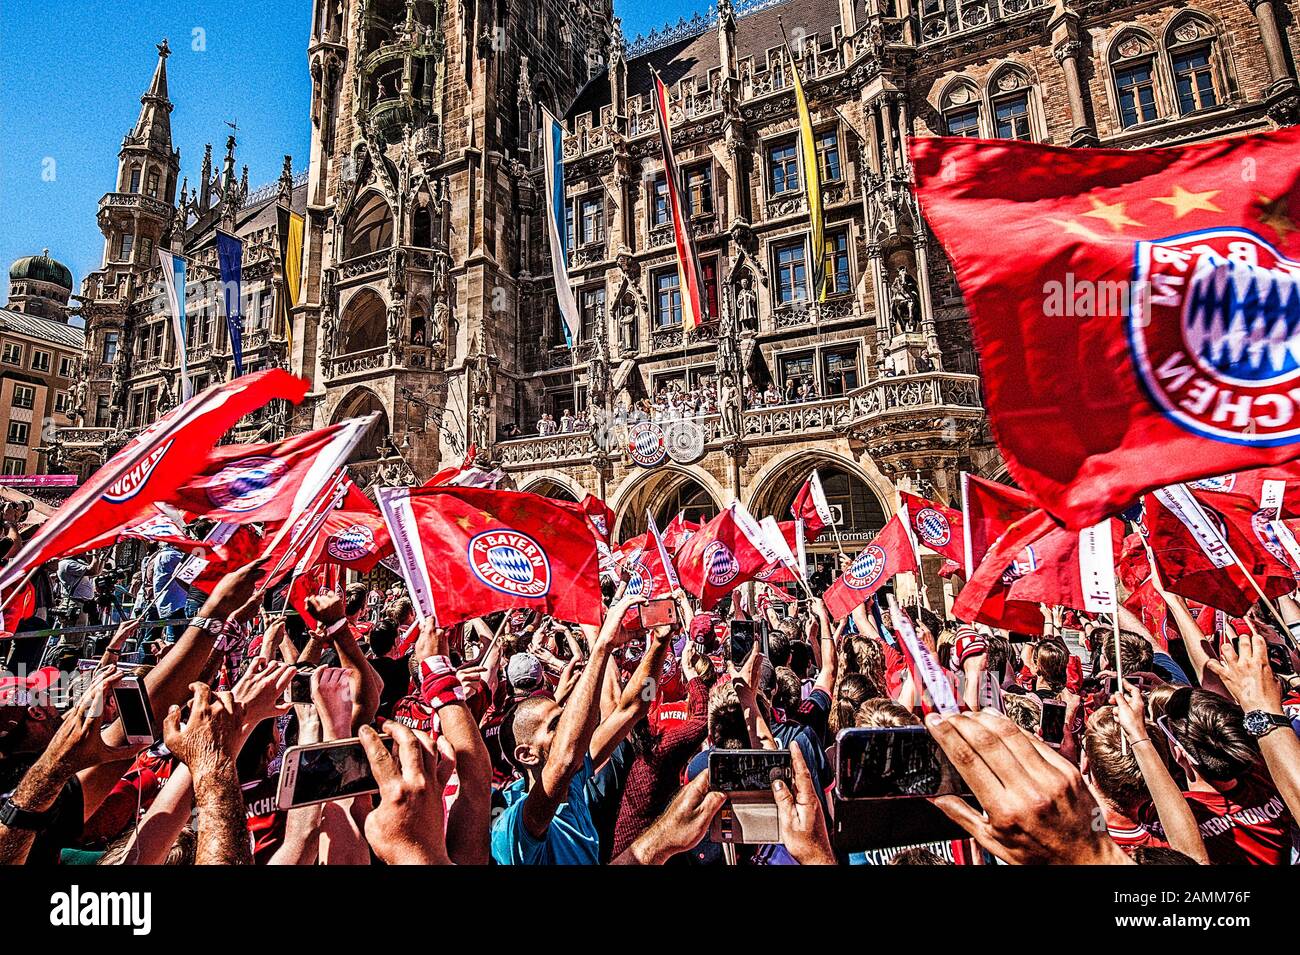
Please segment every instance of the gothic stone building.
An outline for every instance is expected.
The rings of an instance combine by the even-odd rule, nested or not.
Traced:
[[[305,211],[306,177],[294,180],[288,156],[278,182],[249,192],[247,167],[236,175],[235,136],[228,136],[222,168],[214,170],[211,146],[206,148],[195,189],[181,175],[180,153],[172,144],[166,61],[170,51],[164,41],[135,127],[123,138],[115,186],[99,202],[98,223],[105,242],[101,268],[84,278],[79,310],[85,322],[85,347],[69,402],[72,426],[59,428],[44,450],[53,468],[88,476],[132,436],[180,400],[180,367],[156,249],[162,246],[187,259],[187,365],[194,391],[234,376],[234,358],[222,307],[215,241],[218,228],[243,239],[242,359],[244,372],[289,364],[281,255],[280,207]],[[272,407],[240,424],[231,440],[268,440],[311,422],[297,423],[286,408]]]
[[[871,537],[894,509],[900,485],[953,501],[960,469],[1004,477],[986,428],[966,316],[950,265],[921,222],[911,190],[905,137],[944,133],[1084,146],[1164,146],[1271,128],[1298,118],[1295,51],[1300,33],[1293,11],[1273,0],[744,0],[729,0],[690,21],[627,44],[608,0],[506,4],[489,0],[315,0],[310,47],[312,141],[307,185],[264,200],[304,205],[307,218],[301,290],[289,355],[273,326],[264,337],[265,361],[285,360],[313,386],[293,429],[380,410],[386,426],[353,469],[363,478],[416,480],[463,458],[469,445],[507,471],[513,486],[562,497],[596,492],[615,508],[619,540],[641,531],[647,510],[662,522],[681,509],[700,517],[739,497],[756,513],[782,514],[809,469],[819,467],[849,547]],[[152,264],[144,245],[162,241],[204,255],[202,233],[237,205],[262,222],[233,178],[233,157],[218,177],[205,167],[199,196],[176,198],[179,158],[171,151],[163,60],[122,153],[121,180],[101,205],[106,265],[87,281],[87,437],[104,441],[153,415],[176,364],[141,295]],[[812,378],[819,398],[798,404],[737,408],[673,430],[673,460],[645,469],[631,461],[617,410],[669,383],[702,384],[723,376],[761,388]],[[672,133],[706,284],[709,320],[684,338],[651,87],[654,69],[670,88]],[[583,333],[571,350],[562,340],[545,237],[539,131],[542,106],[562,117],[570,241],[568,273],[582,312]],[[829,296],[811,302],[808,224],[791,79],[797,67],[810,100],[827,217]],[[587,407],[598,425],[589,433],[528,437],[540,415]],[[209,352],[213,376],[229,372],[217,329]]]

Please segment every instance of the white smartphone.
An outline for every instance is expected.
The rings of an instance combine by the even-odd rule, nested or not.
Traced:
[[[132,744],[148,744],[153,742],[159,737],[149,702],[145,685],[140,679],[134,676],[122,677],[114,686],[112,690],[116,707],[128,742]]]
[[[359,739],[353,738],[291,747],[284,752],[277,793],[277,806],[281,810],[377,792],[378,787],[372,775],[369,761]],[[388,746],[390,736],[380,736],[382,745]]]

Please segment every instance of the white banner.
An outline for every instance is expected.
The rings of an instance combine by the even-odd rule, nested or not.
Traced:
[[[676,590],[680,588],[680,582],[672,558],[667,552],[658,528],[651,512],[647,509],[648,530],[657,548],[659,555],[667,580],[670,590]]]
[[[1291,530],[1280,520],[1270,521],[1269,526],[1286,552],[1290,556],[1296,567],[1300,568],[1300,546]]]
[[[1184,484],[1175,484],[1152,492],[1158,501],[1185,526],[1197,541],[1202,550],[1217,568],[1232,566],[1235,562],[1233,551],[1220,530],[1210,519],[1189,489]]]
[[[1094,613],[1117,613],[1117,603],[1113,557],[1113,541],[1110,518],[1079,532],[1079,562],[1083,597],[1086,611]]]
[[[1275,519],[1280,517],[1286,485],[1285,481],[1274,479],[1269,479],[1262,482],[1261,498],[1260,503],[1261,510],[1274,512],[1272,516]]]
[[[742,503],[735,501],[731,506],[736,524],[752,545],[763,557],[768,563],[775,563],[780,561],[780,556],[772,546],[759,523]]]
[[[953,687],[944,669],[928,648],[917,636],[908,617],[902,613],[893,595],[888,593],[887,597],[891,620],[917,668],[938,712],[945,715],[958,713],[960,709]]]
[[[432,595],[428,570],[419,537],[419,532],[410,503],[410,490],[404,487],[391,488],[379,488],[376,492],[377,503],[389,530],[405,583],[411,596],[419,620],[436,619],[436,612]]]
[[[762,519],[760,526],[769,545],[776,552],[780,562],[801,578],[804,576],[803,564],[798,563],[775,518],[769,515]]]

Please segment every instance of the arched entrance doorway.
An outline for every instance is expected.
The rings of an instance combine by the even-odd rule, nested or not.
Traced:
[[[527,493],[531,493],[554,500],[577,503],[579,498],[569,489],[558,482],[550,479],[541,479],[524,488]]]
[[[818,473],[829,505],[837,518],[835,528],[846,552],[852,554],[859,551],[876,536],[888,519],[888,514],[881,500],[862,474],[854,468],[835,461],[814,457],[792,462],[772,475],[754,495],[749,509],[759,518],[771,514],[779,521],[789,520],[794,497],[815,468]],[[809,542],[806,549],[813,566],[822,563],[822,555],[830,556],[838,551],[835,534],[828,530],[815,542]]]
[[[368,388],[358,387],[339,404],[334,413],[331,423],[336,424],[348,418],[362,417],[376,412],[380,414],[380,418],[354,451],[353,462],[373,461],[385,456],[391,449],[389,438],[391,431],[388,415],[380,398]]]
[[[686,519],[698,523],[709,521],[720,512],[721,506],[714,492],[706,486],[705,481],[688,471],[672,467],[662,467],[650,472],[625,494],[616,505],[617,514],[614,537],[615,542],[623,542],[644,532],[647,528],[646,510],[653,514],[656,523],[661,529],[679,513],[684,513]]]

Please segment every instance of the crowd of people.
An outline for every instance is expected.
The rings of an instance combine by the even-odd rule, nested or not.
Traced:
[[[815,592],[758,585],[737,590],[710,611],[677,589],[670,622],[644,629],[633,624],[648,601],[607,578],[603,624],[580,626],[527,610],[502,611],[450,629],[420,623],[403,586],[356,583],[308,598],[310,622],[257,586],[264,569],[255,563],[224,577],[207,595],[184,587],[135,617],[170,563],[159,547],[107,607],[79,586],[104,573],[102,558],[60,563],[37,609],[54,632],[38,669],[14,666],[0,678],[0,858],[8,864],[658,864],[689,865],[1034,863],[1291,864],[1300,806],[1299,661],[1273,618],[1256,606],[1222,642],[1208,638],[1180,596],[1160,590],[1178,637],[1165,645],[1123,608],[1117,621],[1051,607],[1043,632],[1019,634],[959,623],[922,603],[864,604],[836,624]],[[864,852],[840,820],[844,730],[902,727],[926,733],[965,782],[967,792],[923,798],[960,829],[944,837]],[[287,753],[303,745],[356,738],[378,790],[282,809],[275,796]],[[789,752],[789,770],[763,778],[779,837],[755,842],[720,837],[717,825],[737,796],[711,779],[712,756],[729,750]],[[155,740],[127,743],[113,693],[123,679],[142,682],[159,731]],[[940,664],[962,711],[935,713],[933,692],[898,638],[906,627]],[[58,637],[60,622],[110,624],[104,638]],[[1300,603],[1287,596],[1276,601],[1285,620],[1300,630]],[[732,644],[746,633],[761,635],[743,655]]]

